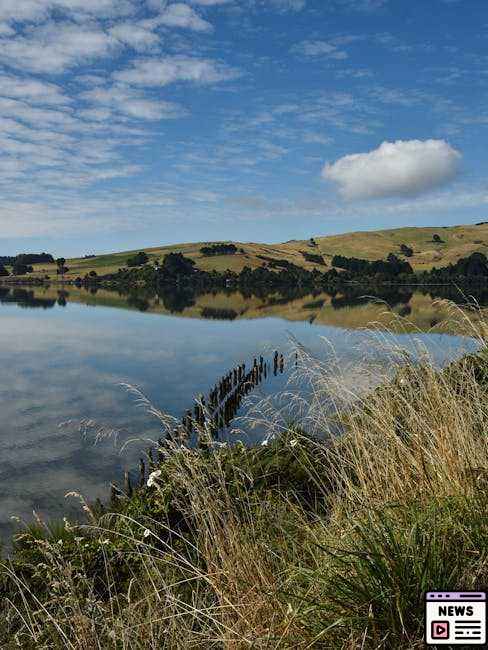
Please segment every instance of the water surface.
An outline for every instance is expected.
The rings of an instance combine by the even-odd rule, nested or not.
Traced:
[[[161,409],[179,417],[192,405],[193,396],[207,392],[223,372],[262,353],[269,357],[274,349],[286,350],[291,335],[319,355],[326,354],[325,337],[345,364],[362,364],[367,323],[389,324],[400,333],[397,315],[409,316],[412,323],[407,329],[430,350],[439,364],[476,345],[468,338],[451,333],[424,332],[446,317],[445,308],[435,303],[430,296],[403,290],[387,296],[388,303],[376,304],[363,298],[337,295],[260,296],[225,293],[195,297],[181,296],[119,295],[100,290],[95,294],[73,288],[62,291],[56,288],[16,289],[0,287],[0,537],[7,539],[12,529],[12,514],[30,520],[33,510],[49,518],[77,511],[79,505],[65,499],[65,493],[75,490],[90,498],[107,497],[110,481],[120,479],[125,468],[133,470],[142,445],[136,441],[120,453],[120,446],[129,439],[156,438],[161,434],[156,424],[119,385],[124,382],[138,387]],[[93,438],[81,435],[77,423],[87,418],[118,431],[118,436],[95,444]],[[263,391],[280,391],[285,387],[286,375],[268,381]],[[412,334],[398,334],[389,338],[412,348]]]

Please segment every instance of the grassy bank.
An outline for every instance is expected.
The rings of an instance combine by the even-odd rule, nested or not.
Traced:
[[[208,242],[178,244],[143,249],[148,256],[150,263],[160,260],[170,253],[179,252],[195,261],[197,268],[203,271],[216,271],[221,273],[228,270],[238,273],[246,266],[252,269],[262,267],[265,262],[272,260],[286,261],[308,270],[324,270],[323,264],[330,268],[332,258],[337,254],[369,260],[386,259],[389,253],[400,254],[402,244],[412,248],[412,256],[407,259],[415,271],[429,271],[433,266],[442,267],[455,263],[460,259],[476,252],[488,253],[488,223],[477,225],[463,225],[444,227],[414,227],[350,233],[322,237],[318,236],[311,240],[294,240],[282,243],[270,244],[247,242],[225,242],[235,244],[238,249],[236,253],[211,256],[204,255],[201,250]],[[128,258],[139,252],[135,250],[101,255],[67,259],[68,271],[65,275],[65,280],[70,281],[94,272],[100,275],[111,274],[126,266]],[[48,278],[53,282],[59,281],[56,264],[36,264],[31,278]],[[314,263],[310,255],[319,257],[322,263]],[[439,235],[440,242],[434,241],[434,235]]]
[[[120,498],[112,512],[101,513],[86,505],[88,525],[33,526],[17,539],[13,559],[3,562],[0,577],[0,647],[89,649],[94,648],[349,648],[423,648],[423,591],[435,589],[482,589],[488,587],[488,400],[488,352],[483,347],[478,355],[465,357],[440,373],[427,361],[415,364],[400,355],[395,370],[371,393],[331,376],[302,351],[300,371],[307,374],[314,389],[312,402],[293,426],[264,410],[269,442],[253,449],[215,445],[204,451],[164,447],[165,460],[156,467],[144,487],[129,498]],[[341,427],[342,436],[331,435]]]

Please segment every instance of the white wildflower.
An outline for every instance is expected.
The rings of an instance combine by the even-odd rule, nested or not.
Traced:
[[[294,439],[290,441],[290,445],[292,448],[296,446],[298,444],[298,440]]]
[[[144,538],[146,538],[150,536],[151,532],[149,529],[145,529],[143,535]]]
[[[269,439],[265,439],[261,442],[261,446],[268,446],[269,442]]]
[[[162,471],[160,470],[154,470],[149,476],[147,482],[147,486],[150,487],[156,484],[157,482],[156,478],[157,479],[162,475]]]

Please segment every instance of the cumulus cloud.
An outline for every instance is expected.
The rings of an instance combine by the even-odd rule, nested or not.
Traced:
[[[352,200],[398,196],[414,196],[433,189],[446,183],[456,175],[461,157],[460,153],[443,140],[429,140],[424,141],[416,140],[406,141],[384,142],[376,149],[370,152],[348,155],[324,166],[322,173],[324,178],[337,184],[339,191],[344,198]]]

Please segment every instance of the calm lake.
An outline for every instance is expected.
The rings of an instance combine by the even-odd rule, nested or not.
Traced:
[[[332,350],[349,368],[364,363],[364,352],[372,335],[363,329],[373,322],[385,327],[396,315],[409,316],[411,334],[391,334],[387,337],[411,349],[417,340],[430,351],[439,365],[476,346],[470,338],[451,333],[425,332],[445,317],[445,309],[426,294],[406,292],[389,297],[390,307],[363,299],[323,294],[311,296],[245,296],[235,293],[208,294],[192,299],[177,297],[121,296],[101,290],[95,294],[69,287],[65,292],[55,288],[15,289],[0,286],[0,537],[7,541],[13,529],[12,515],[30,520],[33,510],[48,518],[79,512],[79,503],[64,496],[74,490],[90,498],[108,498],[110,481],[120,481],[125,469],[133,470],[145,438],[156,440],[160,434],[157,424],[119,384],[126,383],[136,386],[159,408],[178,417],[191,407],[194,395],[207,392],[225,371],[262,353],[269,359],[275,349],[287,352],[291,336],[323,358]],[[95,443],[94,436],[81,432],[79,422],[88,419],[118,431],[118,435]],[[262,388],[263,393],[283,391],[288,379],[286,374],[271,378]],[[133,439],[137,440],[121,451],[122,444]],[[249,435],[252,443],[260,434]]]

